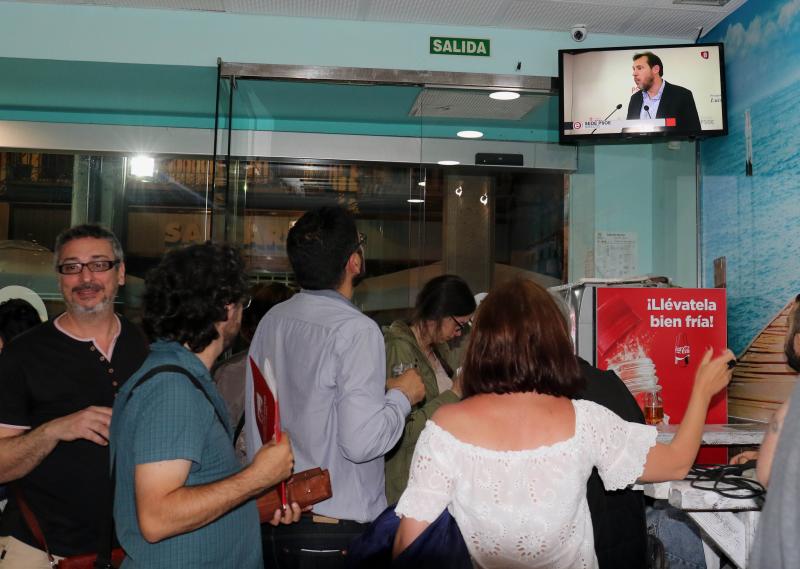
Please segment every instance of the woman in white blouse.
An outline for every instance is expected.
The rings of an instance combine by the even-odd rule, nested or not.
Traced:
[[[727,364],[735,356],[728,350],[713,360],[710,349],[700,363],[685,416],[673,441],[669,445],[656,444],[656,427],[625,422],[609,410],[591,402],[572,399],[581,388],[581,380],[565,323],[549,293],[531,281],[515,280],[490,293],[478,311],[463,371],[464,401],[441,407],[427,423],[415,450],[409,483],[395,510],[402,519],[394,543],[395,556],[409,546],[446,507],[455,518],[476,566],[487,568],[538,568],[591,569],[596,567],[591,521],[586,498],[586,481],[596,465],[607,490],[621,489],[637,481],[652,482],[684,478],[698,450],[710,398],[728,384],[731,374]]]

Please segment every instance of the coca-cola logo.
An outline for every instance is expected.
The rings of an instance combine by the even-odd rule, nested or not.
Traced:
[[[676,356],[679,355],[683,356],[684,355],[689,355],[690,353],[690,348],[687,344],[686,346],[676,346],[675,348],[675,352]]]

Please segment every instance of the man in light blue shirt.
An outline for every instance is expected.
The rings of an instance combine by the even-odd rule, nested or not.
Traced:
[[[245,408],[249,456],[260,447],[253,401],[252,365],[272,370],[276,383],[282,428],[292,436],[296,472],[319,466],[330,471],[333,497],[314,506],[314,516],[304,516],[297,525],[274,528],[263,527],[265,563],[280,568],[293,567],[299,558],[313,558],[314,567],[343,567],[346,544],[386,507],[383,456],[399,442],[410,407],[424,397],[424,385],[414,369],[397,378],[386,381],[384,341],[379,326],[350,303],[354,287],[365,273],[364,242],[350,214],[337,206],[308,211],[288,232],[287,252],[302,292],[271,309],[260,323],[250,347]]]

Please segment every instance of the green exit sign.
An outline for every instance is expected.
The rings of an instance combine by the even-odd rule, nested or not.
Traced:
[[[430,54],[438,54],[472,56],[490,56],[490,39],[484,39],[444,37],[443,37],[430,37]]]

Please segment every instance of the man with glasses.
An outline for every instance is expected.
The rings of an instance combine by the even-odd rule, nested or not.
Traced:
[[[252,363],[263,371],[269,368],[274,372],[282,426],[292,437],[297,472],[318,466],[330,471],[333,497],[314,506],[314,515],[303,516],[298,524],[263,529],[265,565],[278,568],[313,567],[321,568],[344,567],[346,545],[387,506],[384,488],[384,455],[394,447],[400,437],[412,405],[423,399],[425,389],[415,369],[391,381],[388,392],[384,344],[379,326],[351,303],[355,286],[365,274],[364,237],[357,232],[355,221],[345,209],[327,206],[305,213],[288,232],[287,252],[301,290],[290,299],[272,308],[260,322],[250,348],[245,409],[249,457],[258,447],[259,438],[254,408]]]
[[[24,500],[38,521],[48,548],[56,558],[97,551],[101,542],[110,543],[110,488],[108,442],[111,408],[118,389],[143,362],[148,352],[145,338],[131,323],[114,312],[113,302],[119,287],[125,283],[125,266],[121,245],[113,233],[96,225],[80,225],[62,232],[55,242],[55,269],[66,309],[61,315],[13,341],[0,358],[0,483],[14,481],[7,509],[0,520],[0,562],[2,569],[50,567],[48,556],[22,516],[18,499]]]

